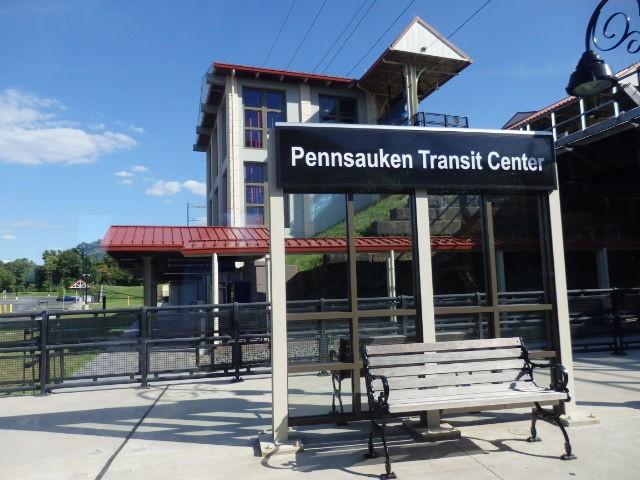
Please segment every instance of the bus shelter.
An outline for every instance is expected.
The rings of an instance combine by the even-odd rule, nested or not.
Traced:
[[[367,406],[359,352],[361,344],[427,342],[444,340],[520,336],[537,357],[552,357],[573,371],[559,197],[552,135],[547,133],[376,126],[278,123],[269,135],[269,179],[272,339],[273,439],[275,446],[289,444],[289,426],[365,419]],[[329,225],[323,230],[309,227],[310,240],[318,246],[312,254],[298,254],[286,248],[288,234],[314,222]],[[440,424],[437,411],[426,416],[431,427]],[[302,211],[291,211],[290,205],[305,205]],[[303,196],[303,201],[292,201],[293,196]]]

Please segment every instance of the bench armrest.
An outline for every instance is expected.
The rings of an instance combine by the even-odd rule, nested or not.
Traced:
[[[388,404],[389,392],[389,385],[387,377],[383,375],[378,375],[370,374],[369,377],[370,382],[367,382],[368,396],[369,400],[374,403],[370,407],[376,406],[377,407],[386,408]],[[381,382],[383,387],[383,391],[379,393],[378,398],[375,398],[373,393],[372,382],[378,378]]]
[[[539,363],[529,362],[531,375],[533,380],[533,370],[536,368],[548,368],[552,369],[552,374],[553,382],[551,383],[550,388],[556,391],[566,393],[568,397],[567,401],[571,400],[570,399],[568,387],[568,371],[562,364],[548,363]]]
[[[569,391],[567,386],[568,382],[568,371],[562,364],[556,364],[552,366],[554,373],[554,380],[550,387],[554,390],[566,393],[569,401],[570,399]]]

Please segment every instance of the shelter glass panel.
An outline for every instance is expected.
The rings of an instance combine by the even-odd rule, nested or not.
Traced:
[[[292,418],[318,416],[330,414],[344,414],[353,412],[352,391],[352,383],[348,374],[343,378],[334,377],[331,372],[321,371],[290,373],[288,380],[289,414]]]
[[[495,195],[486,199],[491,202],[496,256],[497,279],[499,300],[499,304],[538,303],[545,303],[543,258],[541,244],[539,203],[537,195]]]
[[[403,343],[416,340],[415,313],[414,267],[412,246],[413,224],[411,203],[409,194],[377,195],[358,194],[353,196],[356,257],[357,308],[359,313],[359,329],[361,342],[372,343]],[[395,310],[401,310],[401,315],[395,315]],[[376,312],[369,314],[362,312]]]
[[[551,331],[551,314],[547,311],[529,311],[525,312],[505,312],[500,314],[500,329],[502,337],[521,337],[527,348],[538,350],[548,350],[551,345],[549,332]]]
[[[289,233],[292,238],[288,240],[286,248],[288,310],[306,308],[308,312],[345,311],[349,309],[349,274],[347,258],[346,223],[346,196],[330,194],[291,194],[289,198],[291,213]]]
[[[490,338],[489,321],[490,316],[485,313],[458,313],[460,314],[436,315],[436,340],[441,341]]]
[[[436,306],[449,306],[480,305],[486,302],[487,292],[483,229],[480,195],[463,193],[455,194],[429,194],[429,210],[432,253],[432,272]]]
[[[349,338],[351,334],[350,323],[348,319],[323,319],[319,320],[308,320],[288,321],[288,352],[289,364],[353,362],[351,352],[345,350],[344,340]]]

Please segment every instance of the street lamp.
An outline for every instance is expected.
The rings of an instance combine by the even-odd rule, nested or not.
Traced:
[[[610,15],[603,24],[602,33],[603,37],[613,42],[611,46],[605,48],[599,44],[599,40],[596,36],[596,26],[603,8],[609,0],[602,0],[595,9],[590,19],[585,36],[585,50],[575,70],[571,75],[566,90],[569,95],[580,97],[596,95],[610,89],[619,84],[611,69],[598,54],[591,49],[591,44],[603,51],[611,51],[627,41],[626,49],[629,53],[634,54],[640,52],[640,41],[637,37],[629,38],[633,35],[640,35],[639,31],[630,30],[631,18],[623,12],[618,11]],[[611,31],[612,24],[620,18],[624,20],[624,31],[616,33]],[[639,10],[640,12],[640,0],[637,0]]]

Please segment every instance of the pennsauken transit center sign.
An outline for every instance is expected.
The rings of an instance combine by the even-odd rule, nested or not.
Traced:
[[[553,140],[551,133],[492,130],[422,128],[418,127],[392,127],[278,123],[275,128],[277,164],[277,184],[279,188],[303,191],[354,191],[397,190],[417,188],[446,189],[501,189],[548,190],[556,188],[555,163]]]

